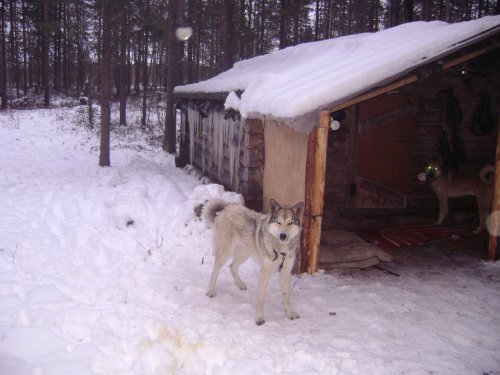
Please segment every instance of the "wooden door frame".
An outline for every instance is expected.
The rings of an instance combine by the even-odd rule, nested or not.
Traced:
[[[489,232],[489,237],[488,250],[486,258],[487,260],[494,261],[496,260],[497,250],[497,241],[498,229],[500,225],[500,219],[499,215],[500,207],[500,115],[498,121],[497,140],[496,153],[495,166],[494,187],[492,203],[491,210],[491,217],[490,215],[491,224],[489,225],[493,230]]]

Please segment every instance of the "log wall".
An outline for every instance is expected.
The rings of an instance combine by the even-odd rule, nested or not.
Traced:
[[[230,116],[224,112],[222,103],[210,103],[208,113],[199,111],[199,106],[191,105],[185,107],[181,112],[181,155],[189,155],[188,162],[199,170],[213,182],[221,184],[228,190],[234,191],[243,195],[247,207],[258,211],[262,210],[264,158],[264,143],[262,122],[258,120],[243,120],[237,113]]]

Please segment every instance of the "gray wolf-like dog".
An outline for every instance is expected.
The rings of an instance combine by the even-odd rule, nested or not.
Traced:
[[[218,199],[208,201],[203,210],[203,217],[207,224],[214,229],[213,236],[213,248],[215,259],[207,295],[214,298],[216,282],[221,269],[228,259],[232,256],[232,262],[229,268],[238,288],[246,291],[246,286],[238,274],[238,267],[250,257],[260,265],[258,285],[258,292],[256,308],[256,324],[261,325],[265,323],[263,312],[265,295],[268,283],[273,273],[278,270],[285,314],[290,319],[296,319],[300,317],[292,308],[290,302],[291,272],[295,262],[296,254],[300,242],[301,224],[301,217],[304,205],[301,201],[292,207],[279,205],[275,200],[270,199],[270,211],[267,215],[256,212],[237,204],[230,204]]]
[[[476,175],[468,175],[458,174],[451,171],[447,171],[442,167],[442,163],[435,161],[430,161],[425,168],[425,180],[429,181],[438,198],[439,204],[439,216],[436,223],[441,225],[448,215],[448,197],[475,196],[479,213],[479,224],[473,233],[479,233],[485,228],[486,220],[491,207],[493,188],[493,178],[495,169],[493,165],[488,165],[482,168],[480,172]]]

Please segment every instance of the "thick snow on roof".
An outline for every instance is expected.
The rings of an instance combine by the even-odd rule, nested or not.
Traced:
[[[442,54],[455,49],[481,33],[496,27],[500,27],[500,16],[490,16],[467,22],[451,24],[439,21],[409,23],[374,33],[365,33],[303,44],[236,63],[233,68],[208,80],[175,88],[175,93],[204,93],[227,92],[239,90],[243,91],[238,108],[243,117],[290,119],[299,117],[373,87],[388,79],[425,63]]]

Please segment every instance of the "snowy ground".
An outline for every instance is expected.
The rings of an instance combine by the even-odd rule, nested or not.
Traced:
[[[433,267],[420,267],[396,255],[399,278],[376,270],[293,277],[292,303],[301,318],[292,322],[284,317],[276,278],[270,283],[265,308],[266,324],[258,327],[254,322],[257,267],[249,261],[241,270],[249,290],[242,292],[233,285],[228,269],[224,269],[218,283],[218,295],[212,300],[205,296],[212,263],[209,230],[195,216],[193,207],[213,195],[236,200],[235,194],[223,193],[217,185],[201,185],[196,176],[174,167],[172,158],[137,138],[134,132],[122,130],[113,134],[112,167],[98,168],[98,138],[96,133],[75,124],[74,109],[0,112],[0,329],[0,375],[117,374],[500,374],[500,265],[466,257],[450,266],[446,253]],[[412,250],[429,252],[433,249]]]

